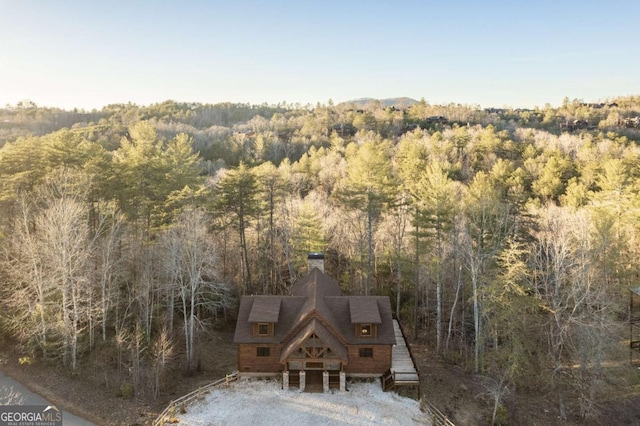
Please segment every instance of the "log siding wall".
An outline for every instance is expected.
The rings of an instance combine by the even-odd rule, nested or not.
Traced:
[[[377,374],[381,375],[391,368],[392,356],[392,347],[387,345],[354,345],[347,347],[348,351],[349,361],[348,365],[344,365],[344,371],[348,374]],[[360,357],[360,348],[373,348],[373,357]]]
[[[283,366],[279,361],[283,345],[279,344],[240,344],[238,348],[238,370],[240,373],[249,372],[277,373],[283,370]],[[270,356],[257,356],[257,347],[268,347],[270,350]]]
[[[392,358],[392,347],[387,345],[347,345],[347,348],[349,360],[348,365],[343,365],[343,370],[348,374],[364,374],[381,375],[391,368]],[[279,344],[240,344],[238,348],[238,371],[241,373],[245,372],[250,373],[277,373],[284,370],[286,366],[279,362],[283,345]],[[257,356],[257,347],[267,347],[271,350],[269,357],[261,356]],[[360,348],[373,348],[373,357],[360,357]],[[312,361],[310,358],[305,361]],[[302,361],[304,359],[296,358]]]

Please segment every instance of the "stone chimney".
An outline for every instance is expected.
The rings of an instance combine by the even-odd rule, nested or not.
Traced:
[[[310,272],[314,267],[317,267],[320,271],[324,272],[324,254],[319,252],[310,252],[312,253],[308,253],[308,268]]]

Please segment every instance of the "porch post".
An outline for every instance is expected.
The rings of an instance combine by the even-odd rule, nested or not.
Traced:
[[[328,391],[329,393],[329,372],[327,371],[323,371],[323,392],[327,393]]]
[[[340,390],[341,392],[345,392],[346,390],[346,375],[344,371],[341,371],[340,374],[339,379],[340,377]]]
[[[301,370],[299,374],[300,381],[299,379],[300,385],[300,391],[303,392],[305,391],[306,383],[305,384],[306,378],[306,374],[304,370]]]
[[[283,371],[283,390],[288,390],[289,388],[289,371]]]

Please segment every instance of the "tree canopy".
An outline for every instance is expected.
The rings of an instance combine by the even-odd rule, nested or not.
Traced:
[[[346,294],[381,294],[395,298],[394,313],[444,358],[492,378],[501,399],[513,387],[533,389],[541,383],[559,398],[557,403],[590,418],[606,394],[606,366],[628,360],[624,323],[629,287],[637,286],[640,225],[640,130],[633,125],[640,114],[640,97],[616,98],[597,107],[577,100],[530,110],[419,102],[392,107],[373,102],[365,104],[291,105],[203,104],[168,101],[148,106],[110,105],[99,111],[65,111],[26,103],[0,110],[0,332],[12,336],[27,353],[71,368],[111,344],[123,379],[157,391],[161,382],[163,358],[178,338],[185,349],[184,371],[197,370],[199,333],[224,318],[241,294],[287,294],[296,278],[305,272],[305,252],[326,251],[328,273],[340,282]],[[168,332],[182,326],[184,338]]]

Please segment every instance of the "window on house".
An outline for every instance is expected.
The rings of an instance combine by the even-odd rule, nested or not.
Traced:
[[[257,347],[257,356],[260,357],[269,357],[270,355],[270,348],[268,347]]]
[[[360,348],[359,351],[359,356],[362,358],[372,358],[373,356],[373,348]]]
[[[259,323],[258,326],[258,335],[263,336],[267,336],[270,334],[269,325],[268,323]]]
[[[363,338],[376,338],[377,336],[377,326],[374,324],[356,324],[356,328],[355,330],[356,336]]]

